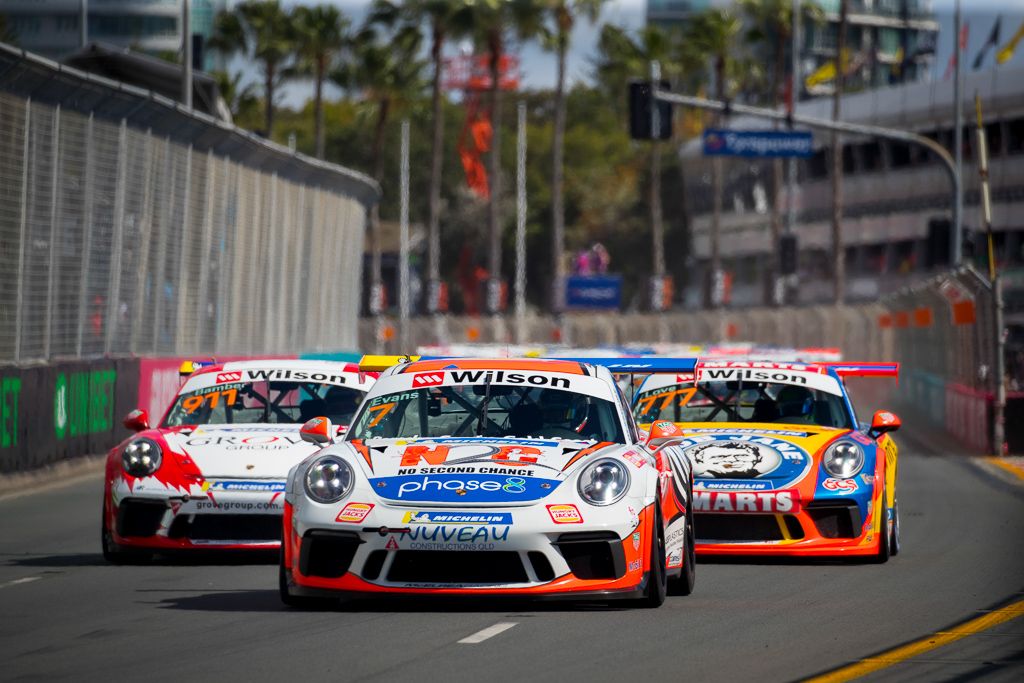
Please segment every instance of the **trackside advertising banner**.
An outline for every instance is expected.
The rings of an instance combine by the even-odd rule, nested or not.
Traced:
[[[91,361],[73,361],[28,367],[0,366],[0,473],[23,471],[82,455],[102,453],[129,434],[120,424],[123,416],[134,407],[139,375],[139,359],[102,359]]]

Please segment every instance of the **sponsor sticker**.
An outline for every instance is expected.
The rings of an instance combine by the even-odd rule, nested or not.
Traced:
[[[240,382],[242,378],[242,372],[226,372],[217,374],[216,379],[216,383],[219,384],[231,382]]]
[[[407,511],[403,518],[403,524],[468,525],[512,525],[512,513],[506,513],[455,511]]]
[[[641,569],[642,563],[640,559],[636,559],[629,562],[628,569],[631,572],[638,571]]]
[[[632,544],[635,550],[639,550],[641,542],[641,536],[640,532],[634,532],[632,535]]]
[[[507,502],[536,500],[545,497],[554,491],[561,481],[531,477],[470,473],[472,474],[452,474],[402,475],[370,479],[378,495],[387,499],[414,502]]]
[[[421,373],[417,373],[412,376],[412,386],[416,388],[442,385],[444,381],[444,373],[439,371],[440,372]]]
[[[695,478],[705,480],[741,480],[745,482],[752,480],[766,479],[792,481],[803,476],[808,470],[811,463],[810,457],[804,449],[788,441],[754,434],[734,434],[718,434],[696,435],[685,440],[680,444],[693,464]]]
[[[785,490],[765,492],[740,492],[695,490],[693,496],[693,508],[695,512],[706,513],[798,513],[801,508],[799,493],[795,490]]]
[[[577,507],[573,504],[554,504],[546,506],[549,514],[553,522],[557,524],[571,524],[582,523],[583,519]]]
[[[822,483],[823,488],[830,491],[845,493],[852,493],[857,491],[859,487],[855,479],[848,479],[826,478]]]
[[[281,481],[268,482],[262,481],[222,481],[211,482],[208,488],[211,490],[245,492],[283,492],[285,489],[285,482]]]
[[[387,543],[385,545],[385,550],[398,550],[399,546],[397,541],[394,536],[389,536]]]
[[[631,449],[626,451],[622,455],[622,457],[638,468],[643,468],[647,462],[646,458],[636,451]]]
[[[346,505],[344,509],[340,512],[336,518],[336,522],[353,523],[357,523],[362,522],[373,508],[374,504],[351,502]]]

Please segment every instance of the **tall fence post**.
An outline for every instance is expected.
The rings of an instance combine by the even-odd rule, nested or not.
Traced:
[[[87,125],[84,178],[83,243],[80,264],[78,299],[78,314],[76,330],[76,356],[81,357],[83,353],[83,340],[86,318],[89,266],[91,258],[93,231],[93,215],[95,164],[94,116],[90,113]]]
[[[28,184],[30,160],[31,111],[32,101],[30,97],[26,101],[25,112],[22,163],[21,209],[20,220],[17,290],[17,295],[15,307],[15,331],[14,360],[18,363],[21,359],[21,339],[23,331],[25,284],[24,274],[27,233],[27,218]]]
[[[60,163],[60,127],[61,109],[59,104],[55,107],[52,128],[51,165],[51,190],[49,211],[50,219],[50,227],[48,248],[49,254],[46,305],[44,320],[43,351],[42,357],[48,360],[51,356],[52,328],[52,322],[54,314],[54,296],[58,249],[56,245],[58,230],[58,191]]]
[[[104,352],[110,354],[114,335],[118,327],[120,312],[121,266],[122,262],[125,199],[127,180],[127,122],[122,118],[119,131],[114,210],[113,239],[108,290],[107,321],[105,329]]]
[[[137,260],[133,298],[129,316],[131,320],[131,331],[127,351],[137,352],[139,345],[139,338],[142,328],[144,304],[145,278],[149,268],[149,258],[154,225],[153,216],[152,185],[153,163],[153,139],[151,130],[147,130],[145,137],[143,192],[142,208],[137,223],[141,238],[139,249],[140,256]]]

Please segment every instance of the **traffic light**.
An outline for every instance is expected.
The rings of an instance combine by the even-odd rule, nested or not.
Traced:
[[[798,244],[796,235],[781,235],[779,245],[779,266],[781,275],[791,275],[797,273],[798,269]]]
[[[671,104],[666,102],[657,102],[658,125],[657,136],[652,127],[654,123],[652,115],[652,90],[650,81],[634,81],[629,83],[629,92],[630,138],[639,140],[668,139],[672,136],[672,113]],[[663,90],[669,90],[669,85],[668,81],[661,80],[659,88]]]

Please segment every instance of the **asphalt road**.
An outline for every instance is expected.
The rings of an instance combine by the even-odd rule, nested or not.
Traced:
[[[63,487],[0,501],[0,679],[147,680],[349,680],[638,681],[653,674],[666,680],[783,681],[804,678],[940,631],[1011,600],[1024,600],[1024,487],[998,478],[963,458],[925,454],[904,445],[899,484],[903,529],[903,552],[887,564],[700,562],[694,595],[672,598],[659,610],[628,609],[621,606],[439,601],[349,603],[327,611],[288,611],[277,600],[275,564],[231,561],[165,562],[144,566],[109,566],[101,559],[98,536],[101,487],[99,475]],[[877,680],[1024,680],[1024,618],[1019,618],[872,675]],[[477,644],[457,642],[496,624],[515,624]]]

